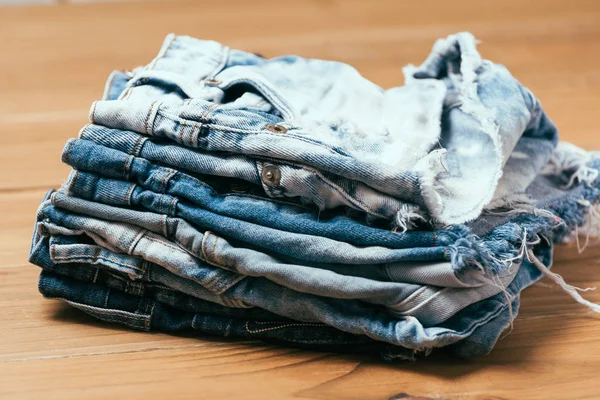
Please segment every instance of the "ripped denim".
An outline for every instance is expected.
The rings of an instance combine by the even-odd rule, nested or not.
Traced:
[[[60,190],[49,192],[38,210],[30,261],[43,268],[39,289],[46,297],[59,298],[102,320],[145,330],[194,329],[201,333],[262,339],[317,349],[379,352],[384,358],[412,359],[417,352],[448,346],[463,357],[487,354],[518,313],[520,292],[543,276],[551,278],[577,301],[600,312],[551,271],[553,243],[571,240],[574,231],[592,234],[600,218],[597,204],[600,200],[600,156],[558,141],[557,131],[532,93],[515,80],[504,67],[481,58],[469,33],[460,33],[438,41],[423,65],[405,67],[406,85],[385,91],[360,76],[354,68],[341,63],[290,56],[267,59],[213,42],[169,35],[154,61],[129,73],[113,72],[106,85],[103,99],[91,105],[90,122],[63,149],[62,160],[74,169]]]

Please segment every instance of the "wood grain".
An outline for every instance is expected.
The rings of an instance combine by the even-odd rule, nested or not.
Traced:
[[[308,57],[335,59],[354,64],[366,77],[385,87],[402,84],[402,65],[419,62],[427,55],[435,38],[466,29],[481,39],[483,56],[506,65],[519,80],[534,91],[566,139],[587,148],[599,148],[598,114],[600,99],[600,4],[597,0],[564,2],[559,0],[484,2],[473,0],[411,2],[388,0],[317,1],[230,0],[218,2],[198,1],[145,2],[0,8],[0,167],[0,338],[0,397],[61,399],[148,398],[407,399],[600,399],[600,321],[557,289],[542,283],[524,292],[520,313],[513,330],[489,356],[463,362],[438,353],[416,363],[387,364],[365,357],[309,352],[251,342],[142,333],[100,323],[54,301],[43,300],[36,290],[37,268],[27,264],[27,254],[37,206],[47,188],[56,187],[65,179],[68,169],[60,163],[60,152],[67,138],[75,136],[86,119],[89,104],[102,94],[104,80],[113,69],[131,68],[150,61],[169,31],[218,40],[232,46],[270,56],[293,53]],[[572,247],[559,250],[555,268],[571,285],[600,287],[600,250],[592,248],[581,257]],[[600,293],[590,292],[585,298],[600,303]]]

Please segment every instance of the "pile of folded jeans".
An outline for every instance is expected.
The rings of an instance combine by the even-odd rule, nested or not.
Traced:
[[[534,96],[502,66],[480,58],[470,33],[460,33],[437,41],[430,56],[419,66],[406,66],[404,85],[384,91],[344,63],[287,56],[269,59],[212,42],[170,34],[156,57],[147,66],[110,75],[103,98],[92,105],[88,124],[66,144],[61,159],[74,169],[60,189],[48,193],[39,209],[29,260],[42,268],[38,289],[46,297],[60,299],[101,320],[143,330],[173,331],[193,329],[201,334],[250,338],[319,350],[375,352],[388,359],[407,358],[445,346],[465,357],[487,353],[518,314],[520,292],[545,275],[580,303],[600,312],[550,269],[553,244],[584,236],[586,244],[598,221],[600,156],[558,141],[557,130]]]

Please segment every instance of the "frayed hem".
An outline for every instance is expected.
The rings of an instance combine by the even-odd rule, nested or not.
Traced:
[[[541,172],[542,175],[550,175],[563,178],[566,182],[560,189],[569,189],[575,185],[584,183],[591,185],[597,180],[600,173],[598,169],[589,165],[594,160],[594,153],[588,152],[568,142],[560,142],[553,153],[548,162],[543,168]]]

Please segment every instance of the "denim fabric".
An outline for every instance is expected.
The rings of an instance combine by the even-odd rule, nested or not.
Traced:
[[[119,98],[119,97],[126,88],[129,81],[133,76],[133,73],[130,71],[122,71],[114,70],[109,76],[105,84],[104,92],[101,100],[115,100]]]
[[[461,234],[452,230],[428,231],[411,231],[401,234],[368,226],[345,216],[319,219],[316,213],[249,195],[224,191],[218,193],[205,182],[173,170],[151,165],[146,160],[131,157],[119,152],[79,140],[68,143],[64,156],[65,160],[80,171],[72,174],[65,186],[65,190],[71,195],[101,203],[123,207],[140,206],[148,210],[174,217],[179,216],[202,230],[209,230],[266,250],[283,254],[305,262],[342,263],[346,270],[353,270],[349,265],[386,264],[380,268],[374,265],[368,269],[377,279],[385,279],[385,275],[380,272],[383,268],[397,279],[409,282],[432,284],[440,286],[476,286],[481,284],[464,273],[457,273],[447,260],[452,251],[448,246],[456,241]],[[437,261],[440,275],[432,277],[433,281],[427,281],[413,273],[418,266],[410,261]],[[83,171],[94,171],[117,179],[108,179]],[[129,183],[121,178],[137,176],[137,183]],[[106,215],[95,214],[103,219]]]
[[[600,194],[600,158],[566,144],[557,144],[557,131],[532,94],[516,81],[504,67],[481,59],[472,36],[463,32],[438,41],[423,65],[405,67],[406,86],[382,91],[346,64],[290,56],[267,59],[207,41],[169,35],[157,57],[149,64],[129,72],[113,72],[101,100],[92,105],[89,124],[80,131],[80,139],[68,141],[61,159],[75,169],[58,192],[49,192],[39,209],[29,260],[42,267],[40,290],[45,296],[60,298],[103,320],[121,323],[139,329],[177,330],[193,328],[205,333],[259,338],[327,349],[351,347],[381,351],[389,358],[411,358],[416,351],[448,346],[464,357],[488,353],[518,312],[520,291],[546,274],[580,302],[589,305],[544,266],[551,267],[552,244],[565,240],[579,227],[590,226]]]
[[[177,170],[169,178],[169,182],[179,182],[174,190],[186,188],[179,195],[190,193],[189,185],[193,185],[194,196],[190,200],[204,206],[212,205],[210,210],[243,219],[254,222],[256,218],[265,218],[266,213],[250,214],[250,209],[237,212],[235,206],[213,204],[218,200],[212,190],[197,186],[196,182],[189,175],[202,174],[198,179],[204,182],[209,176],[231,178],[225,181],[237,192],[248,192],[259,201],[266,196],[260,185],[260,177],[255,166],[250,161],[249,168],[243,168],[238,165],[245,163],[242,156],[231,156],[220,153],[211,153],[187,149],[181,146],[154,140],[136,133],[89,124],[80,131],[80,136],[84,141],[69,141],[63,153],[63,161],[78,169],[95,171],[99,163],[103,163],[102,157],[108,157],[104,166],[109,177],[121,178],[126,176],[142,185],[152,181],[152,177],[161,173],[157,165],[167,165],[169,170]],[[308,206],[299,208],[302,204],[289,197],[285,202],[281,199],[270,199],[270,202],[257,201],[257,205],[273,208],[272,204],[280,204],[284,220],[273,218],[264,221],[269,226],[284,230],[297,230],[308,234],[317,230],[325,236],[358,244],[381,244],[393,247],[404,246],[400,237],[388,234],[377,236],[363,224],[359,223],[356,219],[343,218],[336,213],[332,213],[336,218],[328,224],[313,224],[322,218],[327,220],[329,213]],[[116,164],[123,155],[116,152],[111,152],[103,148],[110,148],[136,157],[126,164],[120,165]],[[410,236],[424,240],[433,241],[431,232],[415,232]],[[230,166],[225,158],[233,158],[236,165]],[[345,234],[339,228],[347,229],[354,226],[350,233]],[[90,159],[83,157],[86,150],[90,152]],[[292,217],[286,214],[292,214],[296,224],[288,222]],[[99,148],[92,146],[86,140],[103,147]],[[383,223],[385,228],[389,227],[389,222]],[[212,182],[220,182],[215,177]],[[376,221],[369,217],[370,222]],[[376,214],[373,210],[370,215]]]
[[[225,307],[215,303],[213,298],[205,301],[193,296],[203,292],[202,287],[193,288],[192,295],[182,294],[180,286],[175,285],[177,291],[157,282],[163,281],[169,285],[179,280],[175,275],[167,279],[160,279],[170,274],[166,270],[163,274],[159,266],[158,272],[151,263],[141,264],[137,271],[143,271],[143,276],[138,280],[134,280],[120,269],[120,264],[112,263],[98,252],[94,257],[84,257],[84,261],[71,257],[61,257],[62,247],[84,242],[84,238],[61,236],[41,237],[36,230],[33,240],[30,261],[51,273],[66,276],[82,282],[94,283],[109,289],[140,297],[146,297],[172,307],[177,310],[200,314],[203,320],[210,320],[211,316],[232,318],[234,323],[239,324],[241,320],[249,337],[267,340],[261,333],[270,331],[268,339],[287,344],[330,351],[356,352],[379,351],[386,359],[399,358],[414,358],[407,350],[397,347],[375,345],[373,340],[353,335],[351,339],[344,340],[340,346],[333,347],[333,340],[326,341],[320,333],[329,332],[331,328],[318,327],[315,331],[320,340],[317,347],[309,346],[316,343],[307,337],[316,337],[312,328],[307,334],[305,326],[289,323],[293,321],[267,311],[255,308],[238,309],[230,302]],[[510,321],[511,313],[506,309],[496,318],[474,331],[472,335],[453,346],[457,354],[467,357],[471,355],[490,351],[501,332]],[[110,314],[121,315],[121,320],[116,321],[128,326],[134,325],[127,314],[120,313],[123,309],[113,309]],[[56,290],[56,285],[49,284],[47,278],[41,291],[49,297],[50,287]],[[512,318],[516,317],[518,306],[518,293],[512,303]],[[87,305],[87,295],[82,295],[74,303]],[[227,336],[231,329],[210,333]],[[251,329],[253,325],[263,325],[262,329]],[[80,287],[78,283],[66,284]],[[356,347],[360,343],[365,343],[365,346]],[[300,344],[296,338],[303,338]],[[288,341],[288,336],[293,337],[292,341]],[[296,332],[289,334],[296,327]],[[337,342],[341,341],[337,335]]]
[[[255,317],[231,315],[226,306],[217,309],[210,303],[199,303],[194,300],[194,310],[180,309],[180,303],[170,305],[164,302],[142,297],[136,297],[113,288],[101,285],[87,279],[75,280],[70,275],[44,269],[40,276],[38,284],[39,290],[45,297],[59,299],[105,322],[120,324],[136,329],[145,330],[174,331],[192,329],[204,334],[228,337],[238,337],[255,339],[315,350],[359,353],[378,353],[383,359],[414,359],[414,352],[397,346],[386,345],[375,341],[366,336],[349,334],[318,323],[300,323],[284,319],[259,319]],[[510,324],[510,316],[517,317],[519,301],[518,294],[513,300],[511,313],[507,309],[480,327],[474,330],[471,336],[452,346],[452,350],[458,355],[466,358],[489,353],[503,330]],[[164,300],[174,300],[167,295]],[[243,310],[244,314],[253,310]],[[73,268],[68,270],[72,274]]]
[[[509,175],[525,188],[550,156],[557,139],[556,129],[548,119],[531,93],[517,82],[504,67],[483,60],[475,49],[475,40],[470,34],[462,33],[437,42],[430,57],[420,66],[407,69],[407,85],[385,91],[363,78],[350,66],[340,63],[289,56],[268,60],[211,42],[169,35],[158,56],[148,65],[135,71],[118,100],[105,100],[94,103],[90,111],[91,123],[172,140],[181,144],[211,152],[230,152],[255,159],[244,170],[256,169],[266,194],[273,197],[301,197],[324,208],[365,204],[382,216],[393,219],[405,201],[421,207],[440,223],[459,223],[476,218],[484,207],[493,199],[497,184],[515,146],[523,138],[519,148],[535,143],[535,150],[527,173]],[[332,174],[334,186],[313,175],[316,171]],[[466,196],[464,187],[478,188]],[[510,163],[509,170],[525,170]],[[506,196],[501,187],[496,197]]]
[[[82,141],[73,141],[66,146],[63,158],[71,165],[83,171],[97,171],[103,175],[119,179],[128,178],[135,181],[136,185],[98,178],[86,173],[77,173],[72,179],[71,192],[78,196],[120,205],[141,204],[158,212],[167,213],[177,210],[180,198],[193,203],[185,206],[188,210],[197,206],[212,213],[193,210],[187,215],[210,215],[217,220],[232,221],[228,219],[220,219],[216,214],[235,218],[234,227],[224,234],[244,240],[235,230],[240,219],[252,222],[241,233],[242,237],[248,230],[267,232],[263,226],[274,227],[274,236],[279,240],[281,230],[325,237],[363,246],[381,246],[393,248],[421,247],[435,245],[443,247],[445,256],[455,260],[454,255],[462,251],[454,246],[469,235],[460,226],[436,231],[411,231],[400,234],[366,225],[350,218],[338,215],[320,218],[317,213],[258,197],[254,193],[248,194],[235,193],[227,184],[221,186],[217,192],[204,181],[171,169],[157,166],[139,157],[134,157]],[[531,198],[532,206],[527,212],[533,212],[533,205],[543,209],[557,199],[571,205],[582,196],[583,185],[577,185],[567,190],[562,190],[556,177],[538,176],[521,195]],[[486,214],[469,224],[474,234],[482,236],[488,234],[493,228],[516,219],[519,213],[512,212],[502,216]],[[453,264],[455,272],[463,274],[458,278],[464,283],[473,284],[473,279],[465,282],[469,274],[464,275],[461,265]],[[319,237],[314,246],[302,246],[298,256],[304,259],[310,259],[300,253],[320,246],[323,241]],[[517,229],[514,234],[506,239],[513,243],[521,241],[523,230]],[[484,242],[481,247],[492,253],[502,252],[510,259],[510,252],[497,247],[486,248]],[[427,283],[443,286],[453,286],[452,281],[432,282],[415,281],[409,278],[408,282]],[[314,258],[322,262],[333,255],[317,254]],[[302,240],[305,245],[308,236],[296,236],[299,239],[290,239],[293,248],[295,240]],[[216,222],[212,225],[219,234],[224,225]],[[250,240],[261,245],[269,242],[253,238],[250,234]],[[485,264],[490,260],[474,259],[476,263]],[[347,249],[347,245],[336,245],[334,249]],[[353,259],[352,263],[359,262],[360,258],[348,257]],[[352,252],[343,251],[343,255],[351,255]],[[191,218],[196,222],[204,218]],[[399,265],[394,271],[403,270]],[[161,191],[169,195],[161,197]],[[572,230],[575,224],[569,223]],[[286,234],[289,239],[295,236]],[[543,228],[550,229],[552,224]],[[349,262],[342,258],[340,262]],[[591,171],[598,170],[592,166]]]
[[[208,289],[196,282],[180,277],[157,265],[135,257],[109,252],[99,246],[91,244],[89,238],[82,236],[51,235],[42,229],[37,229],[31,249],[30,262],[43,268],[81,280],[86,280],[90,276],[94,276],[93,280],[127,293],[142,296],[156,296],[157,300],[172,305],[171,302],[180,307],[189,304],[184,310],[200,312],[206,308],[195,308],[193,299],[227,308],[230,316],[238,315],[240,309],[253,309],[250,305]],[[247,315],[252,318],[271,319],[273,314],[266,311],[251,311]]]
[[[455,338],[446,336],[454,333],[452,327],[457,325],[464,324],[473,336],[472,339],[467,332],[463,332],[464,340],[457,343],[454,348],[462,355],[468,357],[488,352],[503,329],[509,315],[516,316],[516,307],[512,308],[512,314],[507,310],[505,295],[501,294],[477,303],[466,308],[457,315],[437,328],[424,328],[425,332],[436,335],[439,341],[446,342]],[[112,315],[117,315],[117,317],[103,317],[103,312],[76,304],[71,304],[83,309],[102,319],[125,324],[139,329],[149,326],[148,318],[144,318],[143,327],[137,315],[131,315],[132,310],[124,310],[130,313],[108,313]],[[525,263],[516,278],[508,288],[507,292],[512,296],[517,296],[521,289],[539,278],[540,274],[538,270]],[[369,328],[378,328],[375,332],[387,325],[385,320],[378,323],[374,321],[364,326],[368,320],[362,319],[368,315],[363,313],[363,317],[359,321],[363,328],[362,334],[366,334],[375,339],[379,339],[370,335]],[[550,263],[550,247],[536,249],[536,255],[546,263]],[[49,249],[46,245],[47,256],[42,256],[38,252],[36,257],[32,257],[32,261],[45,260],[42,268],[49,269],[48,265],[52,263],[49,258]],[[89,305],[88,298],[99,299],[92,295],[92,291],[84,290],[79,299]],[[344,311],[337,318],[343,320],[346,315],[353,315],[356,310],[352,307],[338,309]],[[71,260],[60,266],[72,269],[76,265],[76,270],[80,271],[84,264],[74,264]],[[257,313],[264,317],[263,312],[245,309],[238,313]],[[318,302],[313,302],[313,310],[316,311],[324,306]],[[238,312],[228,310],[227,317],[237,316]],[[500,330],[486,329],[481,329],[490,326],[496,326]],[[266,304],[277,307],[274,303],[267,300]],[[282,331],[282,341],[288,334]],[[42,292],[46,295],[52,296],[48,291]],[[240,293],[244,293],[248,288],[243,288]],[[327,309],[323,309],[323,314],[327,314]],[[415,334],[423,333],[416,329]],[[290,303],[287,309],[293,308]],[[82,276],[81,272],[77,272],[78,276]],[[216,332],[223,336],[224,332]],[[391,354],[395,351],[391,351],[389,356],[393,358]],[[381,314],[374,314],[381,318]],[[407,320],[413,322],[409,316]],[[62,298],[66,296],[53,296]],[[100,296],[104,301],[106,297]],[[92,279],[98,280],[98,276]],[[185,327],[185,323],[179,326]],[[183,304],[178,302],[179,307]],[[106,289],[102,292],[106,294]],[[137,294],[142,294],[138,290]],[[276,291],[271,293],[276,295]],[[513,297],[513,307],[515,302]],[[369,314],[373,315],[372,310]],[[132,288],[136,286],[128,286]]]
[[[364,246],[383,246],[395,248],[432,247],[438,242],[444,243],[452,240],[453,236],[444,232],[422,231],[407,232],[403,235],[395,234],[388,229],[379,229],[346,216],[342,213],[320,213],[313,208],[267,198],[256,192],[256,185],[241,185],[235,179],[221,179],[206,175],[193,176],[171,168],[161,167],[160,165],[178,158],[178,150],[186,151],[182,148],[172,146],[153,158],[154,164],[141,157],[133,157],[129,154],[105,146],[107,143],[97,138],[106,138],[113,142],[121,136],[128,136],[127,132],[119,131],[105,132],[97,130],[92,138],[101,144],[96,144],[87,140],[70,140],[65,146],[62,157],[63,161],[77,170],[95,173],[104,177],[135,182],[140,189],[147,189],[159,194],[166,194],[183,199],[210,212],[283,231],[315,235]],[[142,154],[147,145],[159,146],[155,143],[142,139],[134,154]],[[122,203],[130,198],[118,199]],[[175,164],[176,169],[181,165]]]
[[[490,307],[479,305],[473,313],[466,311],[469,307],[464,308],[454,316],[438,326],[426,327],[417,318],[407,316],[397,319],[382,310],[355,300],[339,300],[304,294],[289,290],[263,279],[246,278],[231,286],[224,294],[241,300],[246,304],[253,305],[300,321],[311,322],[317,321],[326,323],[339,329],[356,334],[366,334],[374,339],[413,349],[440,347],[454,343],[469,336],[474,329],[501,314],[507,305],[503,292],[489,299]],[[540,272],[529,265],[518,269],[518,274],[511,284],[518,292],[523,286],[531,283],[531,277]],[[57,233],[68,234],[68,230]],[[44,228],[52,227],[45,223]],[[181,270],[172,272],[181,273]]]
[[[164,220],[161,224],[174,227],[165,234],[155,226],[154,231],[165,237],[145,232],[144,228],[115,222],[119,220],[138,221],[133,224],[149,227],[144,213],[126,209],[117,209],[66,196],[60,191],[53,196],[53,202],[59,206],[84,214],[71,214],[50,206],[42,211],[52,223],[40,222],[45,230],[58,233],[57,224],[93,237],[96,242],[113,251],[133,254],[164,265],[169,265],[169,269],[193,270],[199,264],[208,264],[246,276],[263,276],[281,285],[300,292],[343,299],[360,299],[371,303],[384,305],[395,313],[419,318],[424,324],[431,325],[443,321],[467,305],[498,293],[514,278],[517,268],[512,268],[497,277],[498,281],[493,285],[484,285],[481,280],[479,287],[469,289],[418,285],[398,282],[383,282],[357,276],[342,275],[337,272],[346,270],[349,266],[340,266],[334,270],[287,263],[264,253],[241,247],[234,247],[226,240],[210,232],[197,232],[183,221]],[[439,271],[444,272],[443,267],[438,269],[426,268],[419,270],[426,274],[434,275]],[[100,220],[87,216],[100,213],[115,223]],[[119,213],[127,214],[128,218],[116,217]],[[231,283],[237,278],[228,278]],[[172,237],[176,243],[168,241]]]
[[[68,237],[59,236],[43,238],[36,254],[32,255],[31,262],[50,272],[70,277],[79,281],[94,283],[115,290],[140,297],[147,297],[183,311],[224,316],[235,318],[243,318],[267,321],[283,321],[287,318],[254,307],[246,308],[241,308],[220,304],[212,299],[206,300],[188,295],[182,292],[154,282],[146,273],[140,280],[132,280],[125,274],[111,271],[113,269],[88,263],[61,259],[60,256],[51,255],[50,247],[60,245],[65,246],[64,242],[71,242]]]
[[[381,344],[363,335],[354,335],[337,330],[321,323],[303,323],[283,319],[277,320],[262,320],[249,317],[236,318],[220,310],[216,312],[210,303],[205,304],[206,310],[198,311],[188,311],[179,309],[147,297],[138,297],[98,284],[79,280],[44,269],[40,275],[38,286],[41,293],[48,298],[59,299],[102,321],[124,325],[137,330],[174,332],[192,329],[202,334],[255,339],[321,351],[383,353],[389,358],[400,357],[411,354],[410,350]]]
[[[347,272],[350,268],[346,266],[340,266],[329,271],[319,268],[309,268],[296,264],[287,264],[265,254],[243,248],[233,246],[227,241],[209,232],[199,232],[180,222],[175,223],[171,220],[171,225],[176,227],[175,232],[165,235],[180,243],[192,243],[198,238],[202,237],[201,250],[189,247],[188,251],[209,263],[244,275],[264,276],[284,286],[303,292],[340,298],[357,298],[378,304],[382,304],[401,314],[408,314],[419,317],[427,324],[438,323],[468,304],[490,296],[499,292],[508,284],[514,275],[514,269],[501,275],[495,285],[486,285],[476,290],[470,291],[420,287],[403,283],[391,285],[376,281],[344,276],[335,273],[340,271]],[[78,200],[64,196],[60,192],[56,195],[63,207],[70,208],[64,203],[78,203],[79,207],[75,211],[95,214],[101,217],[110,219],[119,212],[113,208],[102,208],[88,202]],[[516,228],[512,223],[494,230],[493,240],[505,241]],[[137,225],[145,226],[145,214],[130,210],[120,210],[128,215],[127,220],[132,221]],[[439,308],[439,304],[446,304],[444,312],[431,315],[430,310]],[[107,233],[117,228],[105,223],[103,237],[111,236]],[[86,230],[89,223],[77,222],[70,226]],[[159,222],[160,227],[154,227],[155,232],[162,233],[163,224],[169,225],[169,220]],[[138,237],[137,231],[116,236]],[[535,224],[529,224],[530,234],[536,234]],[[429,266],[422,270],[429,273],[435,271]],[[106,190],[112,195],[119,192],[114,190]],[[422,308],[419,302],[423,302],[428,305]],[[411,311],[406,310],[409,304]],[[427,313],[429,317],[422,317]],[[125,251],[121,248],[116,251]],[[518,235],[513,240],[518,240]],[[133,192],[128,189],[127,193]],[[419,296],[413,295],[418,292]],[[405,301],[410,298],[410,302]]]

